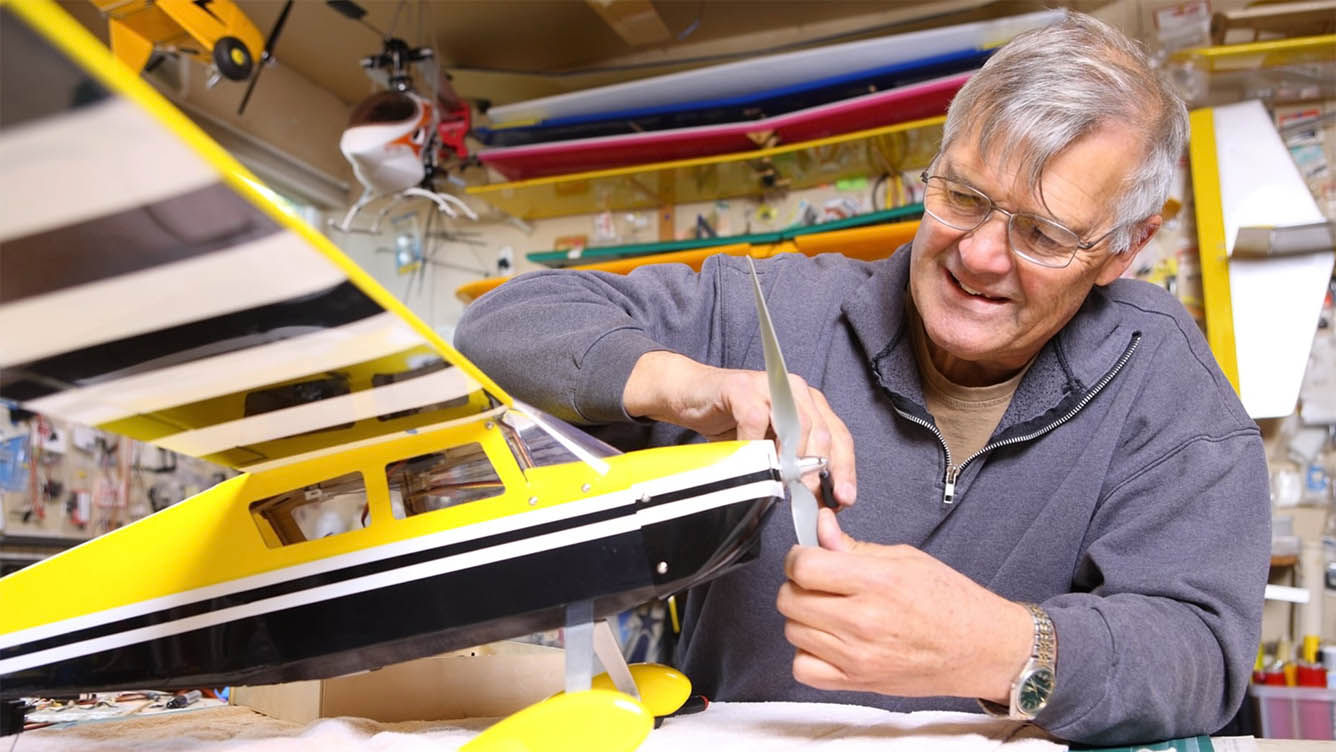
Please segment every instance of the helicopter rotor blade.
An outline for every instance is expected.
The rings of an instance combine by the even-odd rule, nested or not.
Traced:
[[[327,0],[326,4],[330,7],[351,20],[360,21],[366,14],[366,10],[356,3],[351,0]]]
[[[238,109],[238,116],[243,114],[260,75],[263,69],[273,57],[273,51],[277,40],[285,24],[293,4],[293,0],[287,0],[268,36],[260,58],[251,77]]]
[[[360,23],[369,28],[382,38],[390,36],[364,19],[367,13],[366,9],[351,0],[326,0],[326,5],[349,19]]]

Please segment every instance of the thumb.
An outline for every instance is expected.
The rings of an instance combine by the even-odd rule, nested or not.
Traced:
[[[849,552],[853,550],[859,544],[854,539],[844,533],[840,528],[834,511],[824,507],[819,510],[818,525],[818,542],[821,547],[828,550]]]

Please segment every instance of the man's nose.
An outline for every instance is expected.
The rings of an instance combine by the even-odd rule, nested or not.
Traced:
[[[995,209],[983,223],[962,237],[958,244],[961,260],[974,272],[1001,275],[1010,271],[1013,262],[1010,251],[1008,235],[1009,217],[1002,212]]]

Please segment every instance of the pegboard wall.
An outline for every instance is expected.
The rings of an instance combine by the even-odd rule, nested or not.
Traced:
[[[229,469],[98,430],[37,415],[12,422],[0,410],[0,541],[19,539],[68,539],[71,543],[85,540],[125,525],[201,491],[235,474]]]

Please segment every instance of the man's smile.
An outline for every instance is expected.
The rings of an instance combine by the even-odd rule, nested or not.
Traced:
[[[954,274],[949,270],[944,270],[946,275],[954,287],[963,292],[972,298],[991,303],[999,304],[1009,302],[1009,298],[991,295],[985,292],[971,287],[962,281]]]

